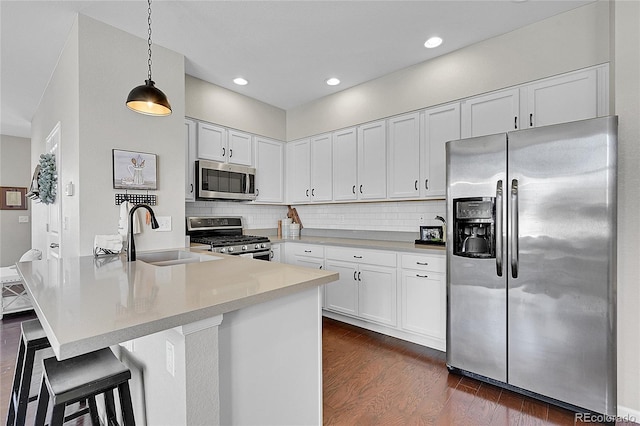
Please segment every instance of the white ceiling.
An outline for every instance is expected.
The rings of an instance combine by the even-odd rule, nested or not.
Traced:
[[[186,73],[286,110],[386,74],[583,5],[594,0],[398,1],[180,1],[156,0],[152,5],[152,39],[154,43],[184,54]],[[147,35],[147,1],[14,1],[0,0],[1,38],[0,133],[9,135],[30,137],[30,122],[48,82],[72,25],[76,13],[81,13],[145,39]],[[422,45],[431,35],[439,35],[445,41],[438,49],[426,49]],[[335,75],[343,81],[338,87],[326,86],[325,79]],[[237,75],[249,80],[249,85],[241,87],[231,83]],[[146,77],[147,69],[140,69],[141,84]],[[162,88],[162,81],[156,81],[158,87]]]

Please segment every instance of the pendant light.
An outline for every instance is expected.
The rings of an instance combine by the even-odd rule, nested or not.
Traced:
[[[165,94],[159,89],[155,87],[155,83],[152,79],[151,67],[152,63],[151,16],[151,0],[148,0],[148,78],[143,85],[138,86],[132,89],[128,96],[126,103],[127,107],[136,112],[148,115],[157,116],[163,116],[170,115],[172,111],[168,100]]]

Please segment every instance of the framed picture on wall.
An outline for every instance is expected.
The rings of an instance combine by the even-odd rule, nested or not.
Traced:
[[[113,189],[128,189],[151,190],[157,189],[157,155],[149,153],[136,152],[113,149]]]
[[[0,187],[0,210],[27,210],[26,199],[27,187]]]

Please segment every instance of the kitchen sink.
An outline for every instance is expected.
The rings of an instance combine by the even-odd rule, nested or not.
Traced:
[[[166,251],[153,252],[139,253],[137,255],[137,260],[157,266],[169,266],[190,263],[202,262],[207,261],[220,260],[220,258],[218,257],[181,250],[170,250]]]

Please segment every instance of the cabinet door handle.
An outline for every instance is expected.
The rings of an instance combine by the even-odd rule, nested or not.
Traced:
[[[416,274],[416,277],[423,278],[429,278],[427,277],[429,276],[425,275]]]
[[[310,196],[309,195],[309,191],[307,188],[306,193],[306,197]]]
[[[515,116],[514,119],[514,128],[517,129],[518,129],[517,118],[519,117]]]
[[[232,149],[229,149],[229,153],[231,154],[229,156],[231,159],[232,155]]]
[[[310,253],[313,251],[309,250],[304,250],[305,253]]]
[[[427,190],[429,189],[428,184],[428,179],[425,179],[425,189]]]
[[[274,253],[272,249],[270,252],[270,259],[273,259],[274,257]]]
[[[426,266],[428,266],[428,263],[426,262],[416,262],[416,264]]]
[[[359,190],[362,195],[363,192],[363,185],[360,185]]]
[[[361,281],[360,274],[361,276],[361,272],[359,270],[357,276],[358,274],[358,281]]]
[[[59,248],[59,244],[57,243],[51,243],[50,246],[50,248]]]
[[[353,185],[352,190],[353,194],[356,194],[356,185]]]
[[[193,184],[190,184],[190,189],[191,187],[190,192],[193,193],[194,189]]]
[[[313,197],[314,195],[315,197],[314,191],[315,193],[315,188],[313,188],[311,193]]]
[[[363,257],[362,256],[358,256],[354,255],[353,257],[357,259],[362,259]]]
[[[356,277],[357,271],[354,271],[354,276],[353,277],[354,281],[357,281]]]
[[[319,269],[323,269],[323,266],[321,265],[320,264]]]
[[[259,190],[260,189],[256,188],[256,197],[259,196]]]
[[[222,155],[224,158],[226,151],[224,147],[223,146],[222,151]]]
[[[534,114],[530,113],[530,127],[533,127],[533,115]]]
[[[418,180],[415,180],[415,182],[414,186],[416,191],[418,190]]]

